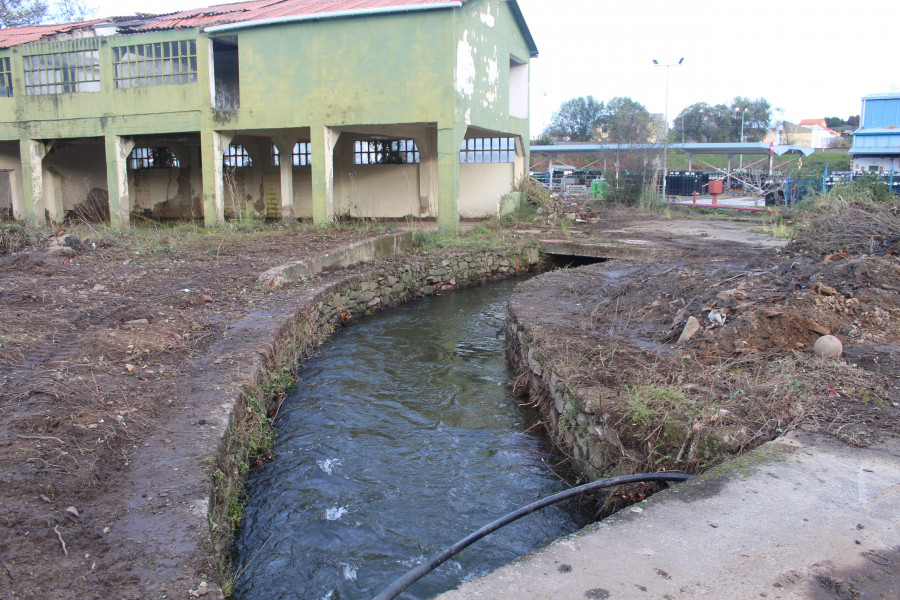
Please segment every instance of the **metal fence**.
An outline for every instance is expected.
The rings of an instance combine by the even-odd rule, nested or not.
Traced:
[[[838,185],[850,183],[855,180],[863,178],[882,182],[887,185],[893,194],[900,196],[900,173],[896,174],[855,173],[848,171],[842,171],[830,172],[826,171],[821,175],[811,176],[790,174],[786,177],[784,187],[784,196],[786,204],[792,204],[812,195],[828,192]]]

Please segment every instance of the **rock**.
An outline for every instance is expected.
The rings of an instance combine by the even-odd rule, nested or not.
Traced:
[[[735,290],[727,290],[720,292],[717,296],[717,305],[722,308],[733,308],[737,306],[738,301],[736,295]]]
[[[839,292],[835,289],[820,282],[816,282],[813,286],[813,290],[817,293],[824,296],[838,296]]]
[[[677,343],[685,342],[691,339],[700,329],[700,323],[695,317],[691,316],[688,319]]]
[[[836,337],[832,335],[823,335],[815,342],[813,350],[817,357],[829,359],[837,359],[841,357],[843,349],[841,341]]]

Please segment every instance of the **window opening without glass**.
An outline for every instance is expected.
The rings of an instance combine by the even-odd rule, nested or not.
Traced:
[[[410,139],[403,140],[363,140],[354,142],[354,164],[417,164],[421,161],[419,151],[414,141]]]
[[[223,162],[224,166],[233,168],[248,167],[252,166],[252,160],[245,148],[243,146],[232,144],[225,151],[223,158]]]
[[[307,166],[311,164],[311,146],[310,142],[300,142],[295,144],[292,151],[292,162],[293,166]],[[280,153],[276,145],[272,145],[272,162],[273,166],[280,166]]]
[[[128,158],[128,168],[132,170],[172,168],[179,168],[181,165],[177,158],[168,147],[141,147],[133,149]]]

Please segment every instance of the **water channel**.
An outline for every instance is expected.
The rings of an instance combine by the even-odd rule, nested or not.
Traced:
[[[503,332],[506,300],[515,282],[503,282],[417,302],[364,320],[352,327],[339,330],[317,356],[303,365],[298,385],[287,393],[278,418],[278,434],[273,461],[250,477],[251,498],[237,538],[234,565],[238,578],[235,597],[242,600],[367,600],[418,563],[485,524],[534,500],[565,488],[565,484],[546,466],[553,461],[545,440],[527,428],[532,423],[510,392],[511,373],[505,361]],[[491,570],[585,524],[573,505],[557,505],[525,518],[485,538],[412,586],[400,598],[425,599]]]

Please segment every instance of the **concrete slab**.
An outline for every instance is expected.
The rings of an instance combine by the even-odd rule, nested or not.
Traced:
[[[623,240],[612,242],[591,242],[568,240],[546,239],[539,242],[543,252],[550,255],[605,259],[639,260],[651,256],[653,251],[652,245],[636,240]]]
[[[615,599],[899,598],[896,552],[900,549],[900,454],[896,438],[888,445],[868,449],[850,448],[823,437],[795,432],[696,479],[663,492],[604,521],[558,541],[543,550],[437,597],[441,600],[554,600]],[[834,592],[843,585],[848,596]],[[477,544],[465,551],[477,552]]]
[[[672,239],[685,236],[704,238],[714,240],[738,243],[754,247],[768,247],[775,248],[785,246],[789,240],[775,237],[761,231],[765,225],[761,222],[755,222],[751,223],[719,220],[713,221],[673,219],[664,221],[658,220],[650,220],[642,222],[635,222],[625,227],[607,230],[603,234],[619,239],[630,234],[644,234],[659,235],[664,234]]]

